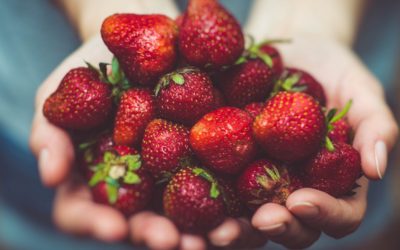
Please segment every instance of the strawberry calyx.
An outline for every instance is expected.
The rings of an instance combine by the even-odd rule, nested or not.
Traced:
[[[140,169],[141,165],[140,155],[129,155],[119,156],[113,153],[114,152],[106,151],[103,157],[103,161],[89,168],[94,172],[94,174],[88,183],[90,187],[94,187],[99,183],[103,181],[106,183],[106,189],[109,203],[113,204],[117,201],[118,197],[118,190],[120,187],[121,183],[128,184],[138,184],[142,181],[136,171]]]
[[[221,193],[219,189],[217,180],[208,172],[204,169],[202,168],[196,167],[192,169],[192,172],[197,176],[199,176],[211,183],[210,193],[210,197],[214,199],[218,198],[218,197],[220,194]]]
[[[301,79],[302,75],[301,73],[289,74],[290,73],[286,70],[285,70],[281,77],[277,80],[271,93],[270,96],[271,97],[275,96],[278,92],[282,91],[299,92],[303,92],[308,89],[306,85],[302,86],[295,86],[299,81]]]
[[[281,178],[279,171],[276,167],[276,166],[273,165],[272,168],[268,167],[269,166],[264,166],[264,168],[266,175],[258,175],[256,178],[258,184],[259,184],[267,190],[269,190],[278,183]]]
[[[182,85],[185,83],[184,74],[185,74],[193,72],[197,72],[201,71],[197,68],[193,67],[186,67],[178,69],[175,71],[167,74],[162,77],[159,81],[154,90],[155,96],[159,96],[158,95],[161,90],[161,89],[165,88],[171,84],[169,83],[173,83],[178,85]]]
[[[343,118],[348,112],[351,107],[352,103],[352,100],[349,100],[341,111],[337,114],[338,110],[334,108],[328,111],[327,115],[326,115],[325,119],[327,130],[325,138],[325,147],[326,147],[328,151],[333,152],[335,149],[333,144],[331,140],[328,136],[328,133],[332,131],[334,128],[333,122],[334,123]]]

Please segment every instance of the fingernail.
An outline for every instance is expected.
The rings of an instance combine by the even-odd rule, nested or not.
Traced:
[[[314,218],[318,216],[319,212],[319,208],[313,204],[309,202],[298,202],[289,208],[290,211],[296,213],[294,214],[299,215],[304,218]]]
[[[380,179],[384,179],[383,178],[385,172],[387,161],[387,151],[386,144],[382,141],[378,141],[375,145],[375,158],[376,170],[378,175]]]
[[[260,227],[258,228],[259,230],[264,232],[271,236],[276,236],[281,234],[285,232],[287,228],[287,226],[283,223],[278,223],[280,224],[270,225],[272,226]]]
[[[48,165],[49,157],[49,150],[46,148],[42,148],[39,154],[38,162],[40,173],[41,173],[45,172]]]

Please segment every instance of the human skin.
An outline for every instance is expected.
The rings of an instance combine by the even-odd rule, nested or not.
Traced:
[[[383,91],[378,81],[374,78],[351,50],[351,44],[353,40],[362,6],[361,1],[327,0],[322,5],[320,0],[304,0],[292,1],[288,0],[270,1],[256,0],[246,29],[251,34],[259,41],[266,38],[291,38],[293,42],[278,46],[286,65],[299,68],[308,71],[323,84],[331,107],[342,107],[349,99],[353,99],[353,105],[348,115],[349,122],[356,131],[353,147],[361,152],[363,170],[366,176],[360,180],[361,188],[357,189],[356,195],[348,198],[336,199],[322,192],[311,189],[301,189],[290,195],[285,206],[266,204],[258,209],[251,220],[230,218],[208,234],[208,241],[215,246],[228,247],[250,247],[261,245],[270,240],[280,243],[287,247],[300,248],[309,246],[319,238],[321,231],[338,239],[355,231],[361,222],[366,210],[368,179],[381,179],[385,173],[388,151],[392,148],[399,132],[392,114],[385,101]],[[36,104],[36,111],[32,127],[31,148],[38,158],[40,174],[44,185],[57,188],[53,214],[54,220],[60,229],[73,234],[88,235],[107,242],[117,241],[129,237],[134,244],[144,244],[153,249],[170,249],[178,247],[182,249],[205,249],[207,239],[195,235],[181,234],[171,221],[164,217],[148,211],[141,212],[126,220],[120,213],[109,207],[97,204],[92,201],[89,190],[71,171],[74,160],[73,146],[66,132],[48,122],[42,115],[42,106],[46,97],[54,91],[63,76],[70,68],[83,65],[83,59],[94,64],[101,61],[110,61],[112,55],[107,51],[98,34],[100,25],[104,17],[115,12],[164,13],[174,18],[178,12],[172,1],[159,0],[145,1],[120,0],[116,1],[99,0],[65,0],[59,2],[81,35],[83,41],[82,46],[64,60],[44,82],[38,90]],[[341,13],[341,22],[337,22],[337,18],[328,13]]]

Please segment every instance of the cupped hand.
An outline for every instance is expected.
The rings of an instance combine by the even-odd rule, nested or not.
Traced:
[[[307,37],[295,37],[291,43],[278,45],[287,66],[294,67],[308,71],[318,80],[322,83],[326,91],[329,107],[344,107],[347,101],[353,99],[353,104],[347,116],[349,122],[355,131],[353,146],[361,153],[362,169],[365,176],[357,181],[362,186],[357,189],[354,196],[337,199],[323,192],[307,188],[298,190],[290,195],[286,203],[286,207],[274,204],[265,204],[257,210],[252,219],[252,225],[264,233],[266,238],[291,248],[301,248],[309,246],[317,240],[322,232],[335,238],[341,238],[355,231],[360,224],[366,211],[367,199],[368,179],[382,179],[386,169],[388,153],[397,139],[398,133],[398,127],[384,97],[384,93],[380,83],[371,74],[350,49],[344,45],[330,39],[311,36]]]

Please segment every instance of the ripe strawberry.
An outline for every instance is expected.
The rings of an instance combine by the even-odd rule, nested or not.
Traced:
[[[308,157],[317,152],[323,142],[326,131],[325,117],[322,111],[321,107],[315,99],[308,95],[300,92],[281,92],[268,100],[260,115],[256,117],[253,126],[254,135],[259,144],[262,146],[269,157],[277,160],[290,163],[304,160]]]
[[[103,40],[112,53],[117,57],[125,74],[131,82],[146,85],[154,85],[160,76],[173,69],[177,58],[177,44],[178,28],[173,20],[163,15],[157,15],[115,14],[105,19],[101,28],[101,33]]]
[[[183,57],[189,64],[201,67],[206,67],[214,69],[218,69],[224,66],[233,64],[242,53],[244,48],[244,37],[239,24],[235,18],[219,4],[217,0],[190,0],[180,28],[179,41],[179,48]]]
[[[140,155],[136,154],[121,155],[117,152],[108,151],[103,154],[103,159],[91,168],[95,171],[89,182],[89,186],[91,187],[93,198],[96,202],[109,205],[117,209],[127,216],[131,215],[145,208],[150,200],[153,188],[154,182],[151,176],[141,169]],[[129,151],[123,150],[123,153],[129,153]]]
[[[327,148],[323,147],[315,156],[311,158],[301,166],[302,172],[301,176],[305,186],[323,191],[335,197],[340,197],[344,195],[349,194],[356,185],[356,180],[362,175],[361,164],[361,160],[359,152],[346,143],[339,142],[334,144],[334,150],[330,152]]]
[[[50,96],[46,100],[43,107],[43,114],[49,121],[56,125],[66,129],[86,130],[102,125],[110,117],[112,110],[112,104],[111,89],[107,84],[100,81],[98,73],[90,68],[80,67],[71,70],[65,75],[55,92]]]
[[[345,119],[339,119],[339,120],[333,123],[332,124],[333,128],[330,132],[329,130],[328,136],[332,141],[333,142],[337,142],[350,143],[351,141],[351,137],[352,129],[351,127]]]
[[[262,110],[265,105],[265,103],[261,102],[254,102],[249,104],[244,107],[244,110],[249,113],[252,117],[254,119],[260,114]]]
[[[285,91],[296,91],[305,93],[315,98],[319,102],[321,106],[326,106],[326,98],[324,90],[321,84],[313,77],[308,73],[299,69],[293,68],[287,68],[285,72],[280,80],[277,84],[281,86],[275,86]]]
[[[277,165],[265,159],[261,159],[250,164],[239,177],[237,181],[237,188],[240,199],[247,205],[249,209],[254,210],[265,203],[271,202],[279,204],[284,204],[291,191],[289,174],[287,169],[285,166]]]
[[[159,115],[163,118],[188,125],[192,125],[205,114],[212,110],[215,102],[212,83],[207,74],[195,68],[182,68],[163,77],[157,86],[155,91],[156,97],[156,101]]]
[[[209,171],[198,167],[190,168],[187,167],[180,170],[171,180],[167,186],[163,198],[163,204],[165,213],[182,231],[192,233],[205,233],[217,226],[225,219],[225,204],[218,184],[216,180]]]
[[[264,43],[252,45],[236,63],[237,64],[216,75],[216,80],[228,104],[232,106],[243,107],[252,102],[258,102],[265,101],[274,87],[274,83],[279,77],[282,71],[282,61],[278,51],[274,48]]]
[[[253,138],[251,126],[253,118],[246,112],[237,108],[229,107],[223,107],[207,114],[196,123],[192,128],[190,134],[190,143],[192,148],[201,161],[214,170],[221,173],[234,174],[238,173],[244,166],[252,160],[256,152],[256,144]]]
[[[191,155],[191,151],[189,143],[189,131],[186,127],[161,119],[155,119],[148,124],[145,131],[142,143],[142,157],[144,165],[144,168],[158,178],[169,176],[175,172],[183,164],[188,161]]]
[[[115,119],[114,132],[113,139],[117,145],[135,145],[139,144],[143,136],[144,131],[148,123],[154,118],[155,114],[155,105],[152,97],[150,91],[143,89],[130,89],[122,94],[117,113]]]

